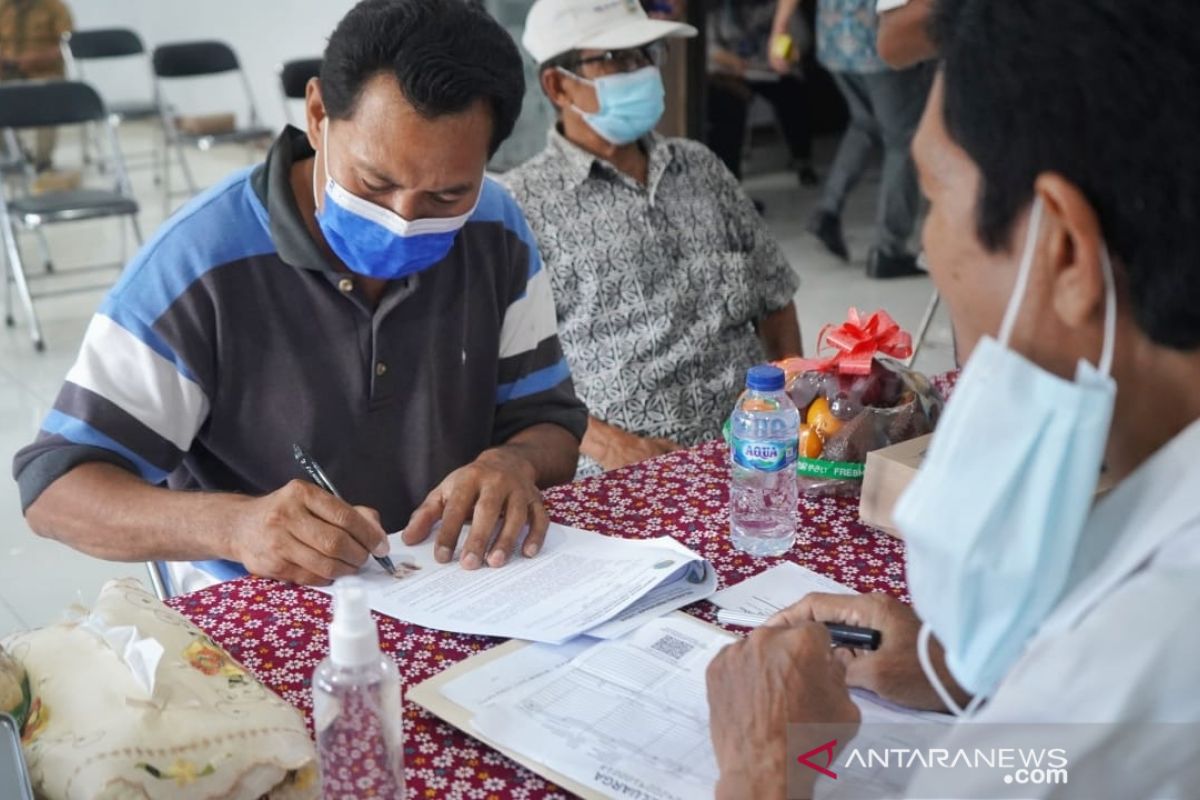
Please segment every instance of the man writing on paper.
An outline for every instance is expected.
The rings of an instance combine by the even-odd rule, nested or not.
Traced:
[[[285,128],[262,166],[233,175],[175,215],[136,258],[95,316],[70,374],[36,441],[16,455],[14,469],[33,530],[102,558],[204,561],[223,576],[244,572],[317,585],[358,569],[372,553],[387,553],[386,531],[406,526],[408,543],[425,539],[440,518],[438,559],[448,561],[466,518],[474,516],[473,536],[462,546],[464,567],[501,566],[518,547],[523,526],[531,526],[520,552],[535,555],[547,526],[538,488],[571,479],[586,419],[559,348],[549,283],[521,212],[505,190],[484,176],[486,161],[513,128],[523,93],[522,61],[511,38],[482,9],[456,0],[364,0],[344,18],[329,40],[321,76],[307,87],[307,131]],[[302,480],[292,457],[292,443],[300,442],[359,511]],[[500,517],[504,526],[490,551],[486,539]]]
[[[1200,612],[1200,392],[1200,162],[1194,142],[1200,127],[1200,6],[1192,2],[937,0],[934,32],[945,61],[913,147],[931,209],[923,233],[932,275],[951,313],[967,363],[926,461],[894,514],[906,538],[911,608],[883,596],[811,595],[717,659],[709,674],[713,737],[722,769],[721,797],[781,796],[788,723],[854,723],[845,685],[865,687],[903,705],[973,715],[937,746],[972,751],[996,746],[1001,724],[1069,723],[1070,797],[1194,797],[1200,770],[1197,616]],[[946,792],[931,767],[918,771],[909,796],[1011,797],[982,771]],[[826,620],[881,629],[880,651],[830,653]],[[1117,486],[1099,501],[1092,500],[1102,468]],[[1058,796],[1069,787],[1023,786],[1024,796]]]
[[[799,281],[734,177],[711,151],[694,141],[661,137],[652,132],[663,112],[663,86],[659,66],[664,38],[695,35],[690,25],[649,19],[636,1],[536,0],[527,17],[523,45],[539,65],[542,87],[559,114],[545,151],[503,177],[527,213],[553,283],[563,345],[591,416],[582,446],[584,472],[618,468],[714,437],[741,389],[745,370],[753,364],[800,353],[802,343],[793,300]]]

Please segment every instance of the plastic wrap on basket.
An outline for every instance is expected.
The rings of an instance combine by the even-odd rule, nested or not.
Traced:
[[[851,308],[845,324],[823,328],[818,341],[818,352],[832,348],[832,356],[812,359],[789,359],[778,363],[787,373],[787,391],[801,412],[800,453],[797,471],[802,494],[853,494],[860,488],[867,452],[933,432],[945,401],[926,376],[907,367],[903,361],[911,354],[911,338],[882,310],[866,316]]]

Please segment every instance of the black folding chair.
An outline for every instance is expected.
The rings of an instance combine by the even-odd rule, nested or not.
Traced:
[[[107,288],[110,283],[51,290],[33,290],[24,265],[18,239],[18,230],[39,231],[45,225],[109,217],[128,217],[135,242],[141,244],[141,234],[137,220],[138,206],[131,189],[113,124],[103,102],[94,89],[85,83],[73,81],[36,81],[0,84],[0,125],[9,153],[19,152],[16,130],[93,123],[106,132],[115,178],[113,190],[86,188],[9,197],[9,182],[0,182],[0,224],[6,257],[4,280],[6,325],[13,326],[13,286],[24,308],[35,350],[42,351],[45,347],[34,304],[34,298]],[[110,270],[115,278],[120,262],[70,270],[74,272]],[[33,276],[41,280],[49,280],[51,276]]]
[[[195,41],[162,45],[155,48],[152,58],[156,87],[156,93],[169,146],[176,152],[189,194],[196,194],[197,186],[185,154],[185,148],[189,147],[204,151],[220,145],[250,145],[269,140],[274,134],[273,130],[263,125],[247,78],[233,49],[221,41]],[[224,75],[234,72],[240,80],[249,112],[248,124],[225,133],[209,134],[186,134],[179,130],[173,113],[167,113],[164,92],[164,83],[197,78]],[[163,174],[166,185],[165,198],[169,205],[169,169]]]
[[[125,28],[105,28],[64,33],[61,46],[68,73],[78,80],[86,80],[85,63],[137,58],[149,61],[143,42],[135,31]],[[127,121],[132,122],[152,120],[158,122],[163,115],[156,97],[150,99],[106,103],[112,122],[118,126]],[[157,169],[165,168],[166,154],[166,138],[162,135],[160,144],[148,153],[150,159],[147,165],[155,168],[158,181]],[[84,163],[90,163],[89,145],[96,145],[91,126],[86,126],[83,141]],[[134,169],[131,156],[146,155],[125,153],[126,169]],[[151,77],[148,69],[147,78]]]
[[[322,62],[321,58],[308,58],[288,61],[282,64],[278,71],[280,82],[280,88],[285,117],[289,124],[298,124],[291,111],[292,103],[305,100],[307,83],[313,78],[319,77]]]

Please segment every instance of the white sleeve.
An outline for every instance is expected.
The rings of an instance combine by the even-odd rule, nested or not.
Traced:
[[[877,0],[876,8],[876,12],[880,14],[900,8],[908,4],[909,0]]]
[[[1188,557],[1177,547],[1168,558],[1160,558],[1116,588],[1074,628],[1034,644],[1001,685],[994,698],[972,720],[958,723],[940,746],[953,752],[1025,747],[1063,747],[1070,782],[1025,783],[1027,776],[1015,775],[1011,790],[1020,790],[1025,798],[1100,797],[1169,797],[1194,795],[1194,787],[1200,784],[1200,759],[1196,758],[1200,729],[1200,695],[1196,691],[1196,664],[1200,662],[1200,639],[1194,635],[1196,617],[1200,616],[1200,571],[1193,553]],[[955,778],[954,792],[961,797],[1011,796],[995,770],[977,770]],[[910,784],[908,797],[946,796],[945,776],[936,769],[921,769]],[[1191,781],[1192,790],[1175,793]]]

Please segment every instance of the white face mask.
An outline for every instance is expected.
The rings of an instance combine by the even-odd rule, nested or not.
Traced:
[[[559,68],[560,72],[570,79],[594,87],[600,110],[593,113],[582,111],[575,106],[570,106],[602,138],[615,145],[629,144],[647,134],[657,125],[665,111],[665,91],[660,69],[651,65],[629,73],[621,73],[588,79]]]
[[[1107,251],[1102,252],[1106,297],[1104,344],[1098,368],[1081,359],[1074,383],[1051,374],[1008,347],[1029,280],[1043,213],[1041,198],[1035,200],[1016,284],[998,338],[984,337],[966,365],[918,475],[898,503],[894,517],[906,540],[909,591],[916,611],[924,622],[917,649],[925,674],[948,707],[960,714],[970,713],[997,686],[1056,603],[1064,589],[1098,483],[1117,389],[1110,375],[1115,341],[1116,301],[1113,272]],[[945,648],[947,667],[959,684],[977,697],[968,711],[959,708],[934,674],[927,651],[931,631]]]

